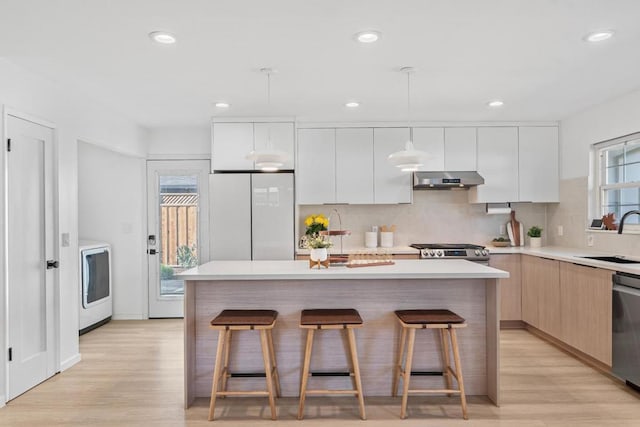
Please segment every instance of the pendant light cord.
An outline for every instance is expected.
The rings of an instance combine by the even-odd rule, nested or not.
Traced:
[[[269,114],[271,111],[270,102],[271,104],[271,92],[270,87],[271,79],[270,81],[271,74],[271,70],[267,68],[266,72],[267,78],[267,110]],[[272,124],[268,123],[267,130],[268,131],[266,149],[268,150],[272,150],[271,135],[271,125]]]
[[[408,117],[409,139],[409,144],[411,144],[411,148],[413,148],[413,130],[411,124],[411,74],[412,70],[408,70],[407,73],[407,111]]]

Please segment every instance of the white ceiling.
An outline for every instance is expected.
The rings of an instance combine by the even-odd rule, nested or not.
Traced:
[[[300,121],[406,121],[406,77],[397,70],[402,66],[417,67],[412,83],[413,120],[428,121],[517,120],[556,120],[603,101],[640,88],[640,0],[180,0],[0,0],[0,55],[63,86],[79,90],[148,127],[205,125],[211,116],[296,115]],[[613,27],[617,32],[613,39],[594,46],[581,40],[591,30]],[[153,44],[146,34],[157,29],[175,33],[179,41],[173,46]],[[377,44],[365,45],[353,41],[353,33],[372,28],[383,32]],[[280,71],[272,79],[272,107],[266,108],[266,77],[257,71],[266,65]],[[504,108],[489,110],[484,103],[496,97],[505,100]],[[348,111],[342,104],[354,98],[363,104],[357,111]],[[212,104],[221,99],[233,104],[229,111],[218,111]]]

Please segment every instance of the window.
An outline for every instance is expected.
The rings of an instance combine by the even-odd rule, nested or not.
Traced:
[[[640,132],[632,135],[594,145],[599,159],[598,189],[600,214],[614,213],[618,222],[627,211],[640,209]],[[633,215],[624,222],[639,224],[640,216]]]

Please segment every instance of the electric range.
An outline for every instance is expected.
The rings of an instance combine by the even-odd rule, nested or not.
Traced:
[[[444,244],[434,243],[428,244],[411,244],[410,246],[419,250],[421,259],[461,259],[488,264],[490,255],[488,250],[483,246],[471,244],[447,243]]]

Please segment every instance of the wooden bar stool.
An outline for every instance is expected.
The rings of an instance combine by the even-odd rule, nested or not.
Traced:
[[[357,310],[353,309],[315,309],[311,310],[302,310],[299,328],[307,329],[307,335],[304,362],[301,380],[300,398],[298,416],[299,420],[303,419],[305,399],[307,395],[352,394],[358,398],[361,419],[366,419],[360,372],[358,360],[354,329],[362,326],[363,322]],[[342,330],[346,332],[349,344],[349,351],[353,369],[347,374],[352,377],[353,383],[353,389],[343,390],[307,390],[308,378],[315,373],[309,373],[314,334],[315,330],[326,330],[328,329]],[[348,373],[332,373],[322,372],[314,375],[320,376],[342,376]]]
[[[403,388],[401,412],[400,418],[406,418],[406,410],[409,393],[433,393],[460,394],[463,418],[468,420],[465,392],[456,333],[456,329],[466,327],[465,319],[448,310],[400,310],[395,313],[402,327],[402,331],[398,355],[398,363],[394,373],[393,396],[396,397],[400,378],[403,378]],[[416,329],[438,329],[440,333],[441,348],[443,365],[441,374],[445,377],[446,389],[409,389],[411,375],[434,375],[430,372],[411,372]],[[448,339],[450,340],[455,364],[455,371],[451,369]],[[456,380],[458,384],[458,389],[452,389],[452,375]]]
[[[222,397],[236,395],[251,395],[268,396],[271,412],[271,419],[276,421],[276,411],[273,387],[275,383],[275,395],[280,396],[280,387],[272,335],[272,330],[275,324],[278,313],[272,310],[224,310],[210,322],[210,328],[219,331],[218,342],[213,377],[208,421],[212,421],[214,417],[215,403],[218,396]],[[247,330],[256,330],[260,332],[260,337],[265,373],[238,374],[230,373],[228,369],[230,344],[233,331],[245,331]],[[227,379],[233,377],[266,377],[267,390],[235,391],[227,391]]]

